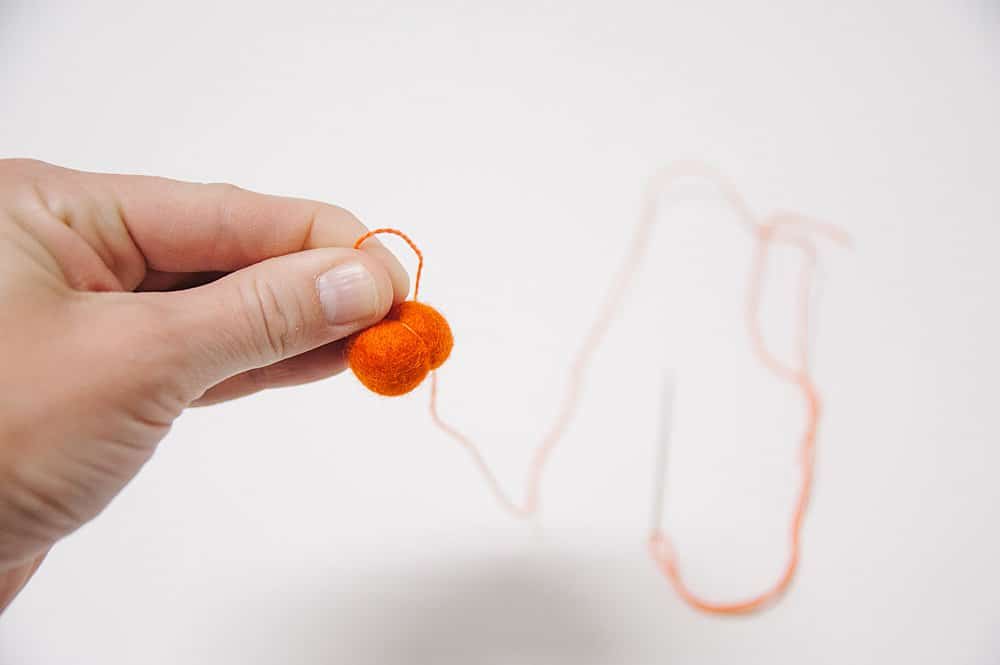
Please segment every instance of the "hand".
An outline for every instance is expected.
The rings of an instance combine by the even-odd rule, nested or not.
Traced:
[[[97,515],[137,472],[184,408],[227,400],[266,388],[304,383],[336,374],[346,368],[341,339],[379,320],[408,293],[408,276],[393,256],[373,238],[361,252],[350,248],[367,229],[346,210],[312,201],[266,196],[219,184],[192,184],[157,178],[83,173],[28,160],[0,160],[0,609],[5,607],[28,579],[53,543]]]

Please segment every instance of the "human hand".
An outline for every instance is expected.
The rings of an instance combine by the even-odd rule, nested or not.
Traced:
[[[387,249],[372,239],[361,252],[350,248],[367,229],[346,210],[312,201],[267,196],[220,184],[193,184],[157,178],[77,172],[30,160],[0,160],[0,475],[0,609],[6,606],[35,570],[52,544],[98,514],[148,460],[176,417],[188,406],[213,404],[271,387],[299,384],[333,375],[346,368],[341,339],[382,319],[392,304],[404,300],[409,288],[406,272]]]

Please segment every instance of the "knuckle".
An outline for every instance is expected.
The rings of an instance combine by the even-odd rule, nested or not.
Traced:
[[[357,216],[351,211],[343,207],[330,204],[331,214],[339,220],[351,226],[353,230],[366,230],[366,228]]]
[[[369,230],[354,213],[347,209],[333,204],[322,204],[322,208],[318,211],[316,216],[322,215],[327,221],[331,222],[344,232],[352,242]]]
[[[231,183],[223,182],[218,183],[212,183],[207,185],[213,189],[213,199],[218,202],[218,218],[222,221],[224,225],[231,221],[233,217],[233,211],[239,198],[245,194],[245,190]]]
[[[34,548],[53,541],[87,521],[92,515],[81,508],[70,488],[56,485],[54,480],[44,481],[32,470],[38,465],[27,452],[11,456],[0,470],[2,477],[2,515],[4,523],[4,531],[12,538],[5,545],[12,548],[19,546]],[[5,551],[5,546],[0,544],[0,559],[5,559],[24,552]]]
[[[249,339],[255,353],[267,359],[278,360],[286,357],[295,343],[296,337],[302,327],[302,318],[294,306],[289,306],[275,291],[274,287],[266,280],[259,278],[250,279],[243,291],[243,296],[250,332]]]
[[[216,182],[212,183],[209,183],[209,186],[215,189],[219,199],[224,199],[230,196],[237,195],[244,191],[243,189],[233,183],[225,182]]]

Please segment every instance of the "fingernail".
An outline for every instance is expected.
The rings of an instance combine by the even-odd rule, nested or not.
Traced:
[[[374,317],[378,308],[378,291],[374,278],[361,262],[351,261],[337,266],[317,278],[317,287],[320,301],[327,321],[332,324],[340,325]]]

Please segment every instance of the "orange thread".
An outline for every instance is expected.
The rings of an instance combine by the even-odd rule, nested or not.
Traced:
[[[415,254],[418,260],[418,265],[415,280],[413,300],[418,301],[419,290],[423,267],[424,259],[421,251],[408,235],[401,231],[393,228],[381,228],[369,231],[357,239],[353,245],[353,249],[358,250],[364,242],[378,234],[393,234],[403,239],[409,246]]]
[[[809,221],[790,216],[774,216],[770,222],[755,222],[757,243],[752,264],[747,298],[746,323],[755,355],[763,365],[779,378],[796,385],[800,390],[805,401],[807,419],[800,446],[801,479],[789,531],[789,554],[778,580],[763,592],[744,600],[735,602],[711,602],[703,599],[690,590],[681,577],[676,555],[668,537],[657,525],[653,526],[649,539],[649,553],[682,599],[695,608],[711,613],[728,615],[746,613],[763,608],[781,596],[789,587],[800,560],[801,532],[812,486],[815,443],[821,410],[819,393],[808,371],[809,303],[817,257],[814,245],[804,237],[792,236],[784,238],[777,237],[779,226],[795,221]],[[798,363],[793,367],[786,366],[772,355],[765,345],[759,326],[759,305],[768,253],[775,239],[787,242],[798,248],[806,257],[800,276],[798,299],[799,310],[797,343]],[[831,227],[815,226],[836,240],[847,243],[846,236]]]
[[[506,494],[476,445],[469,438],[443,419],[438,410],[438,386],[436,372],[431,372],[430,414],[437,427],[464,447],[500,504],[513,515],[523,518],[535,515],[540,509],[542,484],[545,468],[574,414],[592,357],[610,326],[644,254],[652,227],[656,220],[661,195],[682,179],[699,178],[714,184],[725,201],[757,240],[748,289],[746,320],[754,352],[763,365],[778,377],[799,387],[806,403],[807,421],[800,448],[801,482],[791,522],[789,557],[777,582],[760,594],[739,602],[721,603],[704,600],[691,591],[682,580],[674,551],[667,536],[657,525],[652,528],[649,538],[649,553],[683,600],[699,610],[717,614],[737,614],[757,610],[779,597],[788,587],[794,576],[800,556],[801,531],[812,485],[814,448],[820,415],[820,396],[808,370],[809,300],[817,258],[814,245],[803,236],[793,233],[782,235],[785,227],[793,223],[824,234],[842,244],[848,244],[848,236],[835,227],[789,213],[772,214],[766,221],[758,221],[732,185],[713,169],[699,163],[687,162],[668,167],[656,175],[647,186],[640,220],[633,234],[629,250],[570,368],[565,393],[555,420],[533,455],[523,502],[517,503]],[[758,314],[766,262],[771,244],[776,238],[797,247],[806,257],[800,278],[799,305],[798,363],[792,367],[786,366],[768,351],[759,327]],[[376,233],[393,233],[405,239],[418,256],[417,290],[423,263],[422,254],[405,234],[394,229],[377,229],[361,237],[354,248]]]

